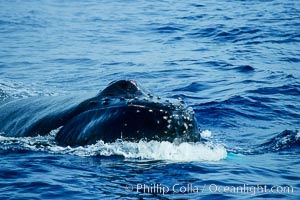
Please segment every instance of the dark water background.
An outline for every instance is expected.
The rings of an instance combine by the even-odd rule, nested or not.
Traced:
[[[101,143],[83,148],[62,148],[53,143],[53,136],[32,138],[6,138],[0,135],[0,199],[106,199],[120,198],[129,199],[223,199],[274,198],[297,199],[300,194],[300,184],[299,133],[295,135],[295,145],[288,145],[281,149],[274,145],[257,153],[252,153],[254,146],[267,142],[284,130],[298,130],[300,122],[300,1],[292,0],[232,1],[228,0],[182,1],[143,1],[139,0],[105,1],[33,1],[0,1],[0,87],[9,98],[25,98],[33,96],[84,95],[88,93],[95,94],[113,80],[126,78],[135,79],[155,94],[167,97],[181,97],[194,108],[198,122],[204,135],[210,136],[211,144],[201,145],[184,144],[180,146],[168,143],[123,143],[105,144]],[[171,189],[166,195],[158,191],[135,191],[139,184],[167,186]],[[258,186],[279,186],[279,190],[254,193],[251,187]],[[237,187],[245,185],[250,188],[241,192],[224,192],[224,187]],[[193,193],[187,189],[189,184],[200,189]],[[178,190],[182,185],[188,191],[182,192]],[[290,186],[290,192],[283,191],[285,186]],[[279,142],[284,143],[286,138],[282,137]],[[220,186],[220,191],[216,191],[214,186]]]

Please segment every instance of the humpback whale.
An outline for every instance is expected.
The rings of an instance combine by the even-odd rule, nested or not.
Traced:
[[[85,100],[83,95],[68,97],[34,97],[18,100],[11,101],[0,105],[0,122],[1,120],[0,134],[9,137],[30,137],[47,135],[53,130],[58,130],[55,137],[56,142],[61,145],[78,146],[93,144],[100,140],[107,142],[113,142],[119,139],[128,141],[151,140],[178,142],[196,142],[200,141],[200,136],[193,109],[185,104],[182,99],[170,99],[152,95],[138,83],[133,80],[119,80],[111,83],[103,90],[95,96]]]

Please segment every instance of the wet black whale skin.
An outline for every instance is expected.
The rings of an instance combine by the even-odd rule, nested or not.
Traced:
[[[101,92],[96,96],[78,103],[76,97],[68,97],[50,98],[52,97],[31,98],[9,102],[0,107],[2,126],[0,130],[5,136],[20,137],[43,135],[47,135],[53,130],[60,128],[54,139],[61,145],[78,146],[96,143],[99,139],[105,142],[113,142],[117,139],[121,139],[131,141],[138,141],[142,139],[147,141],[152,140],[176,142],[190,141],[191,142],[196,142],[200,140],[200,136],[195,118],[193,110],[185,105],[181,99],[167,99],[154,96],[140,86],[136,81],[130,80],[119,80],[111,83]]]

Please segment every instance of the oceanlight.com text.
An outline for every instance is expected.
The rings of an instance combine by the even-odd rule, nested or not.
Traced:
[[[277,193],[293,193],[294,189],[291,185],[266,185],[268,184],[260,185],[251,185],[247,184],[235,185],[229,185],[207,184],[199,185],[193,184],[187,183],[189,184],[180,184],[166,185],[157,183],[149,184],[138,183],[133,185],[131,184],[126,185],[125,188],[127,191],[139,193],[159,194],[166,195],[164,194],[191,193],[241,193],[254,195],[259,194],[268,193],[272,194]]]

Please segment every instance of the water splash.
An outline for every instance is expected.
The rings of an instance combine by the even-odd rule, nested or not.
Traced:
[[[187,162],[194,161],[216,161],[227,158],[227,152],[224,146],[210,142],[202,143],[182,143],[178,144],[162,141],[163,142],[155,141],[151,141],[147,142],[142,140],[138,142],[131,142],[119,140],[113,143],[104,143],[103,141],[99,141],[95,144],[91,145],[75,147],[65,146],[58,146],[55,141],[55,133],[59,130],[51,131],[51,134],[47,136],[27,137],[20,138],[0,136],[0,149],[11,151],[25,150],[34,151],[42,151],[50,153],[67,154],[86,157],[93,156],[122,156],[127,159],[159,160],[166,160]]]
[[[200,133],[200,134],[202,138],[207,139],[205,138],[210,138],[212,136],[212,132],[208,130],[205,130]]]

